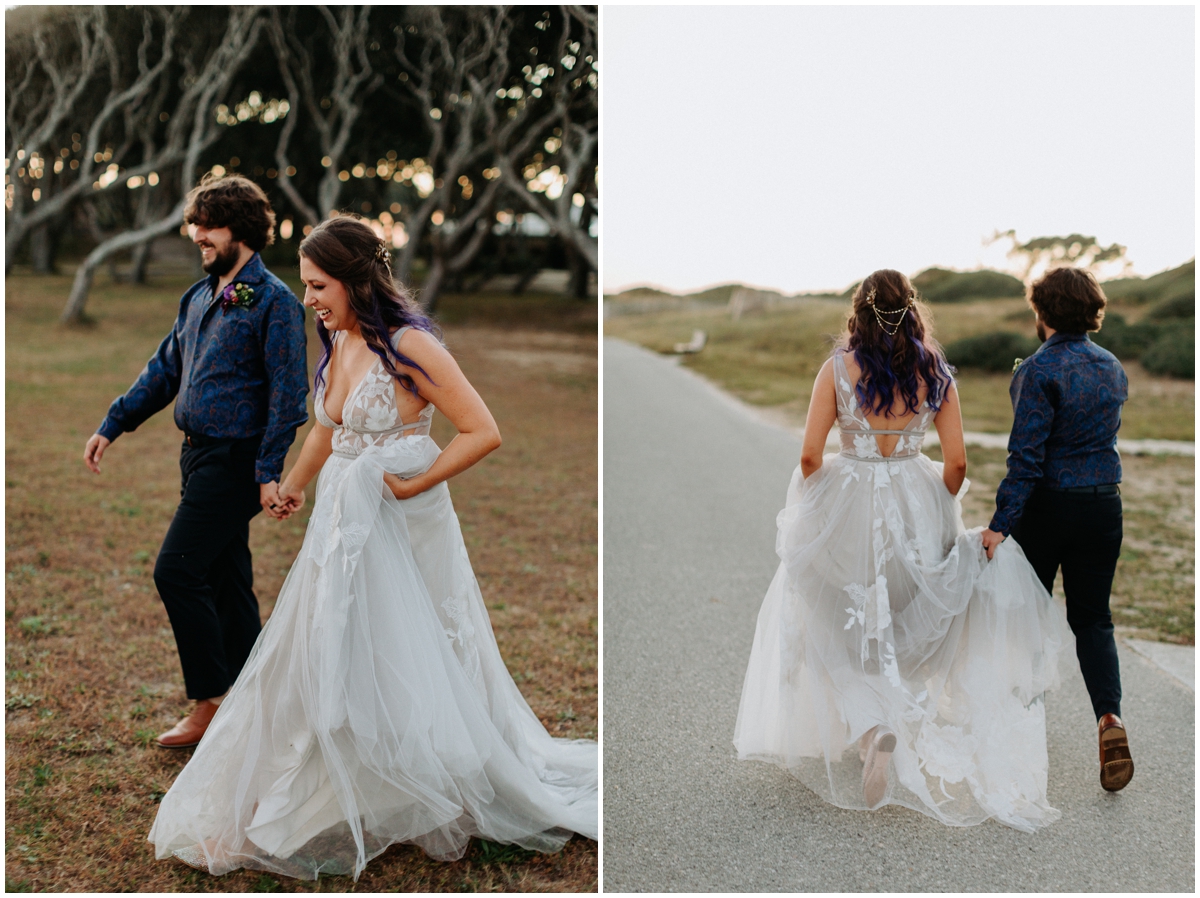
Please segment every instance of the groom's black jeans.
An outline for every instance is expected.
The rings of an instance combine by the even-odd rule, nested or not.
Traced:
[[[248,522],[261,508],[254,470],[261,437],[236,440],[192,436],[186,437],[181,451],[182,499],[166,535],[155,566],[154,580],[173,627],[189,699],[205,699],[223,695],[236,679],[261,629],[258,604],[253,591],[252,559],[248,544]]]
[[[1051,592],[1058,569],[1062,569],[1068,623],[1076,638],[1077,656],[1097,719],[1107,713],[1120,714],[1121,687],[1117,652],[1109,603],[1111,586],[1123,536],[1122,505],[1119,494],[1095,495],[1050,490],[1038,486],[1031,495],[1021,517],[1009,534],[1018,542],[1046,589]]]

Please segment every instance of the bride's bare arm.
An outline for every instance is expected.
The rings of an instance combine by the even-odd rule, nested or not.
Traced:
[[[825,361],[815,380],[806,419],[800,464],[803,476],[806,480],[822,466],[824,449],[828,435],[836,420],[837,408],[832,359]]]
[[[319,471],[331,454],[332,429],[324,426],[319,421],[315,421],[305,440],[298,460],[279,486],[279,496],[286,509],[285,517],[303,506],[305,493],[304,488]]]
[[[956,387],[952,382],[934,421],[939,437],[944,462],[943,477],[944,483],[951,494],[956,496],[965,478],[967,466],[961,411]]]
[[[403,479],[391,474],[385,475],[385,482],[397,498],[403,499],[419,494],[469,468],[502,444],[499,430],[489,410],[448,351],[433,336],[415,329],[405,332],[401,338],[401,351],[424,369],[429,378],[414,369],[409,369],[416,382],[421,397],[432,403],[455,427],[458,432],[429,469],[411,479]]]

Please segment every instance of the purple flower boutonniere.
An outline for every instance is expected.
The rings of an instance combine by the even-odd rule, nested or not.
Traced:
[[[254,303],[254,291],[252,287],[241,283],[235,283],[227,286],[221,293],[221,307],[224,313],[232,307],[248,308]]]

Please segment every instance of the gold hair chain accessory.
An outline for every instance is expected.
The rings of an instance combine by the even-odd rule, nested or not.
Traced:
[[[907,304],[900,310],[880,311],[875,304],[876,291],[873,287],[867,294],[866,301],[871,308],[881,329],[889,336],[894,336],[898,331],[908,311],[912,306],[916,294],[910,294]],[[885,317],[900,316],[894,321],[884,321]]]
[[[390,265],[390,252],[385,244],[381,242],[376,246],[375,257],[377,261],[384,265]]]

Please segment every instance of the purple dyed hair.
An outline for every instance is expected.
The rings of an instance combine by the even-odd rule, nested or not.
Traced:
[[[897,396],[902,399],[907,414],[919,411],[921,380],[927,385],[926,401],[935,412],[939,409],[952,382],[953,369],[948,363],[927,322],[928,313],[905,275],[895,270],[886,269],[873,272],[855,291],[847,323],[846,350],[852,351],[862,372],[856,390],[860,406],[876,414],[895,417],[892,407]],[[907,305],[908,309],[896,328],[899,314]]]
[[[397,350],[391,341],[391,331],[408,325],[439,337],[439,330],[429,317],[423,314],[409,293],[393,281],[385,247],[370,227],[356,217],[343,215],[321,222],[300,244],[299,253],[345,287],[351,308],[357,317],[361,333],[369,348],[381,359],[385,369],[408,392],[419,395],[415,379],[400,367],[416,370],[434,383],[421,366]],[[332,337],[318,318],[316,329],[323,348],[314,376],[314,385],[322,385],[332,349]]]

